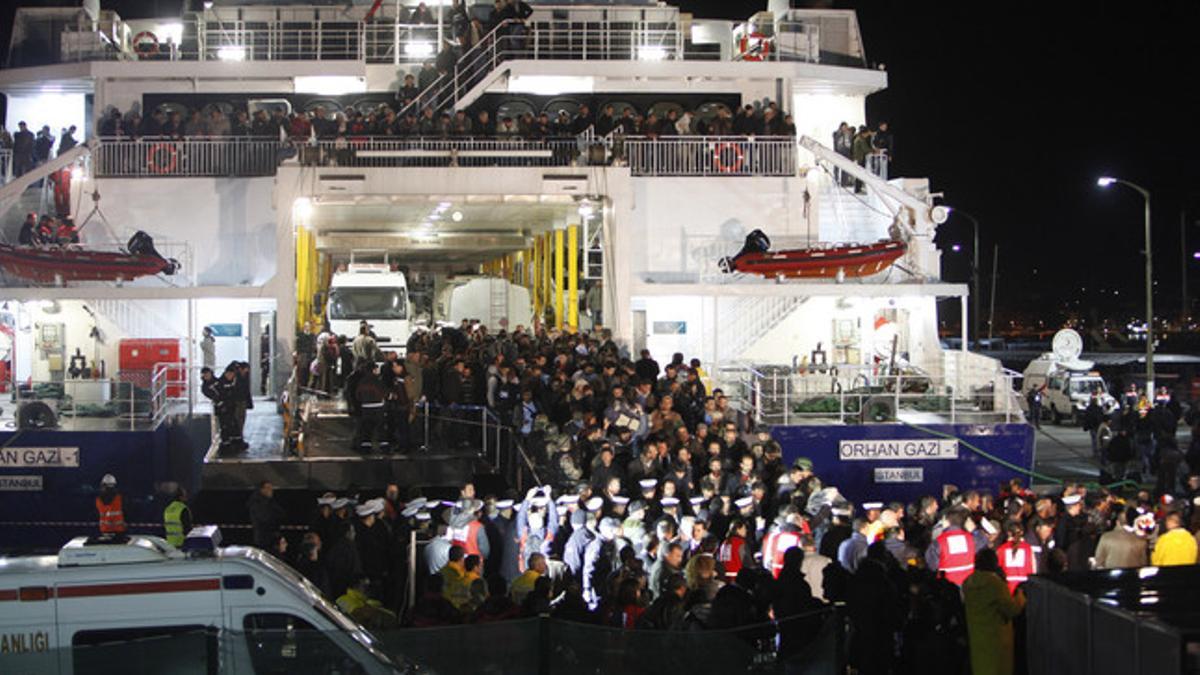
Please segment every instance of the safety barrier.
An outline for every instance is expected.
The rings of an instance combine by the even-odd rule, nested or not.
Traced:
[[[614,141],[615,153],[619,156],[623,154],[634,176],[793,176],[797,173],[796,141],[791,137],[674,136],[657,139],[631,137]]]
[[[101,177],[248,177],[273,175],[278,164],[282,144],[275,139],[232,137],[212,138],[143,138],[135,139],[103,138],[94,154],[96,175]]]

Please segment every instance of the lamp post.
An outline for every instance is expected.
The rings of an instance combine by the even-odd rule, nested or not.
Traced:
[[[971,333],[970,338],[978,342],[980,337],[979,330],[980,303],[979,282],[979,222],[973,215],[954,207],[946,207],[950,214],[957,214],[969,220],[973,229],[973,250],[970,269],[971,273],[972,314],[971,319]]]
[[[1106,188],[1114,184],[1120,184],[1135,190],[1142,196],[1144,203],[1145,273],[1146,321],[1146,395],[1152,402],[1154,395],[1154,344],[1153,321],[1153,292],[1151,238],[1151,196],[1149,191],[1137,184],[1119,178],[1104,176],[1096,180],[1099,187]]]

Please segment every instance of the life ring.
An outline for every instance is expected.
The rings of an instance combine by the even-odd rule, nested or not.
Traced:
[[[739,46],[742,60],[747,61],[763,61],[768,60],[770,48],[769,38],[761,33],[750,33],[742,37]]]
[[[146,158],[147,167],[151,172],[159,174],[166,174],[174,172],[177,166],[177,153],[175,148],[172,144],[164,143],[157,143],[149,147]],[[165,159],[162,157],[165,152]]]
[[[734,173],[738,171],[742,168],[744,161],[744,154],[742,150],[738,145],[728,142],[718,144],[714,147],[713,154],[713,164],[715,169],[721,173]],[[723,152],[729,150],[733,161],[727,163],[724,161]]]
[[[142,31],[135,35],[132,42],[134,51],[138,54],[139,58],[146,58],[154,56],[159,53],[159,42],[157,36],[153,33],[149,31]]]

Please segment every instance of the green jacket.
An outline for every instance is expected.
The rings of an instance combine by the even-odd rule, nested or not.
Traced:
[[[993,572],[980,570],[973,573],[962,585],[967,622],[971,662],[973,675],[1012,675],[1014,668],[1014,635],[1012,621],[1023,609],[1026,599],[1020,590],[1015,596],[1010,594],[1007,583],[1001,576]]]

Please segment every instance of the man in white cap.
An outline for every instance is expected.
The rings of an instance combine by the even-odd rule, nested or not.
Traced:
[[[484,525],[492,551],[485,565],[486,576],[498,573],[509,584],[520,574],[518,560],[518,540],[516,531],[515,504],[513,499],[507,497],[496,501],[489,506],[485,513]]]
[[[126,525],[123,510],[123,502],[121,494],[117,490],[117,480],[112,474],[105,474],[102,478],[100,484],[100,492],[95,501],[98,517],[99,530],[101,534],[114,535],[123,535],[126,531]]]
[[[596,530],[600,513],[604,503],[601,497],[592,497],[585,505],[585,509],[575,511],[571,516],[571,523],[572,531],[566,543],[563,553],[563,561],[570,570],[571,575],[582,584],[585,552],[589,545],[596,537]]]
[[[583,587],[584,597],[591,609],[596,609],[605,593],[610,575],[620,567],[620,550],[628,545],[621,537],[621,524],[615,518],[607,517],[600,520],[596,537],[588,545],[585,551],[583,573]]]
[[[356,507],[355,511],[358,521],[355,526],[355,540],[363,573],[370,581],[370,586],[372,594],[382,594],[389,584],[390,536],[385,525],[379,519],[384,510],[384,499],[378,498],[365,501]]]
[[[455,506],[450,525],[450,536],[452,544],[463,547],[465,555],[478,555],[482,561],[486,561],[491,552],[491,548],[486,531],[479,519],[480,512],[483,507],[483,502],[473,498],[465,498],[458,501]]]

